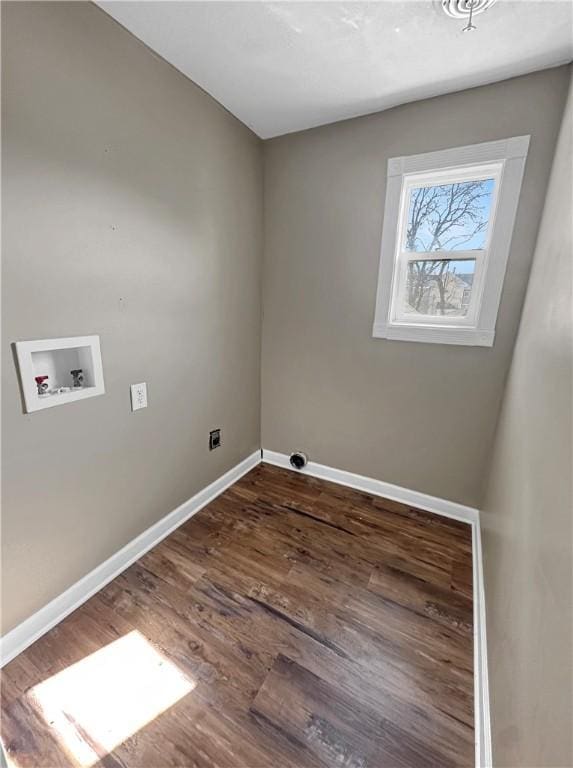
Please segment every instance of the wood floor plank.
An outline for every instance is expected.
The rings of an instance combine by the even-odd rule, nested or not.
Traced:
[[[348,698],[337,688],[285,656],[279,655],[251,707],[253,714],[273,724],[278,733],[284,732],[314,753],[327,765],[340,765],[346,768],[362,768],[368,765],[384,765],[401,766],[424,765],[445,768],[451,764],[442,754],[434,752],[428,745],[419,742],[403,727],[382,717],[379,712],[352,698]]]
[[[472,548],[470,527],[405,505],[267,465],[259,465],[2,670],[2,736],[14,768],[96,768],[154,768],[174,766],[205,768],[374,768],[473,766]],[[79,708],[74,678],[96,661],[106,682],[104,699]],[[114,661],[114,653],[131,637],[142,656],[134,678],[124,675],[137,658]],[[113,705],[124,697],[131,678],[140,699],[116,714]],[[105,731],[110,706],[117,735]],[[159,689],[146,689],[147,678],[165,680]],[[80,691],[80,702],[87,701],[92,690]]]
[[[471,727],[473,720],[471,683],[472,679],[471,661],[465,651],[470,638],[457,636],[448,628],[444,628],[432,620],[418,616],[393,604],[384,604],[379,597],[357,589],[344,591],[339,583],[300,567],[294,569],[280,593],[260,585],[252,596],[277,619],[290,624],[337,654],[340,659],[352,659],[364,676],[375,675],[385,680],[389,691],[401,698],[403,691],[413,691],[418,698],[440,702],[441,711],[454,716]],[[306,608],[300,608],[303,599]]]
[[[402,570],[394,564],[379,564],[372,572],[368,587],[372,591],[397,604],[410,609],[424,616],[428,616],[440,623],[455,630],[467,635],[472,634],[473,614],[473,603],[465,594],[457,594],[441,586],[437,586]]]

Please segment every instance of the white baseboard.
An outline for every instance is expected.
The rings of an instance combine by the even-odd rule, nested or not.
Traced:
[[[479,521],[479,513],[477,509],[454,502],[404,488],[382,481],[313,462],[309,462],[303,470],[293,470],[288,455],[263,449],[262,461],[268,463],[359,490],[368,493],[397,501],[438,514],[465,522],[473,523]]]
[[[487,657],[484,584],[479,513],[477,509],[371,478],[313,462],[309,462],[303,470],[295,470],[290,464],[288,455],[264,449],[261,456],[264,462],[356,489],[373,495],[380,496],[470,524],[472,529],[474,641],[474,696],[475,718],[475,768],[491,768],[492,761],[490,711]]]
[[[262,461],[261,454],[258,450],[146,530],[68,589],[0,639],[0,666],[3,666],[61,621],[168,535]]]
[[[476,747],[476,755],[475,768],[492,768],[493,762],[491,732],[488,661],[487,656],[486,621],[486,613],[481,532],[479,520],[472,527],[473,575],[474,617],[474,700]]]

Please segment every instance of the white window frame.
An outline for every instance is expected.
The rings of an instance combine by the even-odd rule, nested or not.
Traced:
[[[507,139],[411,156],[392,158],[388,161],[386,195],[373,337],[386,339],[435,343],[490,346],[494,343],[496,322],[530,137],[522,136]],[[404,246],[411,188],[490,178],[494,178],[494,188],[484,249],[467,251],[437,251],[429,253],[406,251]],[[408,260],[445,259],[454,261],[471,258],[477,260],[468,313],[465,317],[405,314],[400,307],[400,298],[405,278]]]

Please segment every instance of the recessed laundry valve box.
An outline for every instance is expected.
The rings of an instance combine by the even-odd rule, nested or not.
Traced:
[[[100,395],[105,393],[99,335],[15,342],[15,345],[26,412],[30,412]]]

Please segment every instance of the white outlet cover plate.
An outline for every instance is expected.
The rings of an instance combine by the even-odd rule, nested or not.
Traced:
[[[131,385],[131,398],[132,412],[147,407],[147,387],[145,382],[141,383]]]

